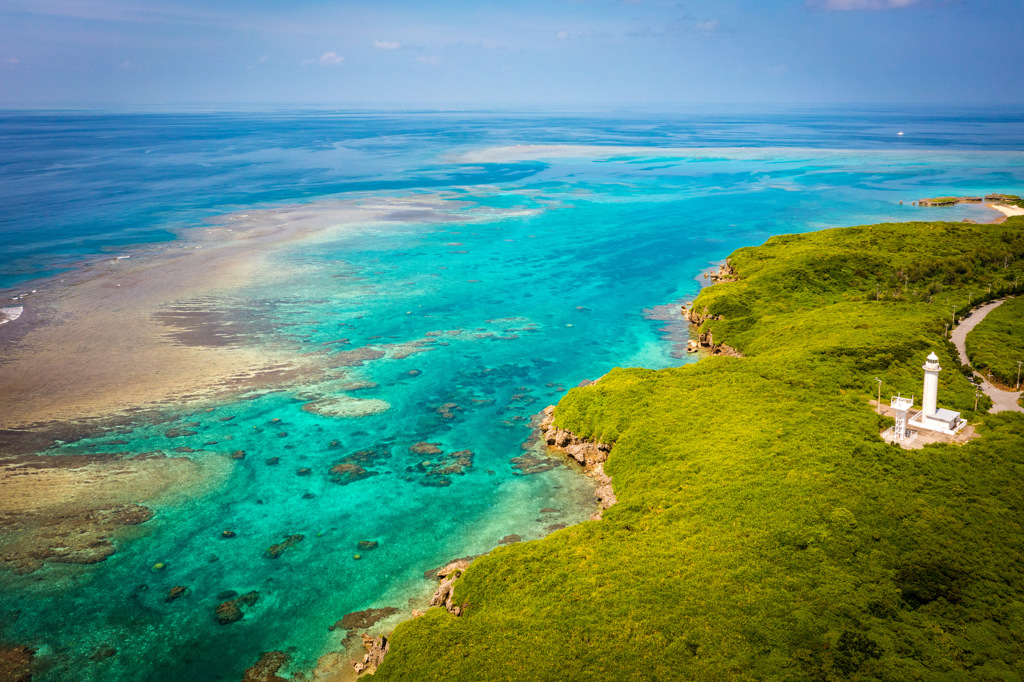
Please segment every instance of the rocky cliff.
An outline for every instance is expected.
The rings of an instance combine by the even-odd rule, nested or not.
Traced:
[[[572,432],[555,427],[553,423],[555,406],[551,405],[543,411],[543,417],[539,427],[547,444],[551,447],[560,449],[583,466],[586,473],[597,481],[598,487],[594,492],[602,511],[609,508],[617,502],[611,483],[611,478],[604,473],[603,465],[612,449],[613,445],[581,439]],[[602,518],[600,510],[590,517],[594,520]]]

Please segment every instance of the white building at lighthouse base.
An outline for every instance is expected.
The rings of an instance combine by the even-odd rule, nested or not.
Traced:
[[[907,422],[909,427],[922,429],[954,435],[960,431],[966,424],[959,412],[939,408],[929,415],[919,412]]]

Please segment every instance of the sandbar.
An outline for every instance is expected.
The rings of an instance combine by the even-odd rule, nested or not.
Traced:
[[[40,568],[44,562],[86,564],[102,561],[115,551],[113,541],[128,527],[142,524],[152,516],[152,511],[141,503],[170,503],[213,490],[225,480],[231,469],[228,457],[208,457],[198,460],[150,453],[133,457],[109,454],[54,456],[22,456],[2,460],[0,467],[0,565],[19,573],[28,573]]]
[[[132,252],[132,259],[101,257],[77,270],[39,285],[32,297],[32,317],[15,336],[0,332],[0,431],[30,429],[107,418],[199,399],[217,399],[242,390],[315,379],[331,366],[330,357],[266,335],[258,343],[238,331],[237,308],[244,307],[247,286],[287,286],[298,273],[280,267],[274,256],[281,250],[388,228],[389,223],[465,222],[494,220],[492,211],[474,213],[473,206],[453,195],[434,194],[347,200],[329,200],[227,214],[211,225],[184,230],[177,241]]]

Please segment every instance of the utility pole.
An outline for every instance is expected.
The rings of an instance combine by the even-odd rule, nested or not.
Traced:
[[[1018,371],[1016,385],[1016,389],[1014,389],[1020,391],[1020,381],[1021,367],[1023,363],[1024,365],[1024,361],[1018,361]]]
[[[880,397],[881,391],[882,381],[876,377],[875,379],[878,383],[878,398],[877,402],[876,411],[879,415],[881,413],[881,409]]]
[[[954,303],[952,306],[952,319],[951,326],[950,328],[952,333],[952,327],[956,326],[955,325],[956,319],[955,317],[956,307]]]
[[[980,394],[980,376],[979,378],[979,383],[975,383],[975,398],[974,411],[977,412],[978,406],[978,402]]]
[[[948,337],[949,325],[950,327],[949,323],[946,323],[945,326],[944,334],[944,338]]]

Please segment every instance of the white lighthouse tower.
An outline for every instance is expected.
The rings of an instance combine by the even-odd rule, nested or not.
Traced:
[[[941,369],[938,358],[933,351],[927,358],[923,366],[924,376],[922,403],[922,410],[911,419],[907,425],[912,427],[949,434],[956,434],[965,424],[958,412],[938,407],[937,399],[938,387],[938,376]]]
[[[924,371],[924,381],[922,401],[922,415],[930,415],[934,414],[937,408],[938,375],[941,370],[938,358],[933,351],[928,357],[923,367]]]

